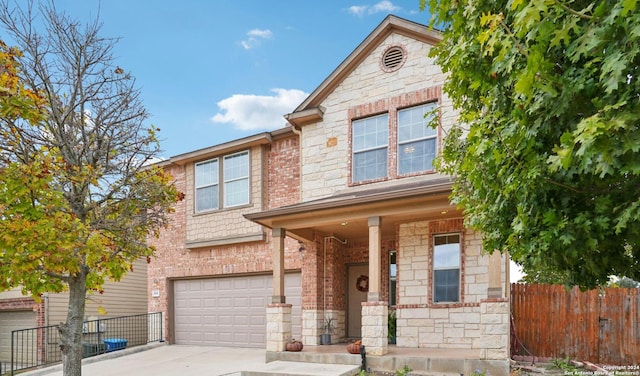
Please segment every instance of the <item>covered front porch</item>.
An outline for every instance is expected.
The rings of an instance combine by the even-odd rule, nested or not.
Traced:
[[[349,190],[324,199],[278,208],[245,217],[272,229],[273,287],[272,303],[267,306],[267,329],[266,348],[269,360],[291,360],[322,363],[361,364],[361,356],[346,353],[346,344],[359,338],[366,351],[369,368],[392,371],[407,365],[415,371],[464,373],[479,369],[495,370],[492,375],[508,375],[509,310],[506,267],[509,260],[499,254],[485,255],[482,251],[480,237],[463,227],[462,215],[449,201],[451,182],[447,179],[432,179],[374,189]],[[287,237],[297,238],[302,262],[302,330],[300,339],[305,347],[301,353],[285,352],[286,344],[292,337],[291,306],[284,295],[285,247]],[[440,302],[435,299],[433,242],[435,238],[452,235],[459,250],[455,294],[453,301]],[[389,338],[389,311],[396,314],[396,346]],[[322,342],[328,319],[332,322],[330,346]]]

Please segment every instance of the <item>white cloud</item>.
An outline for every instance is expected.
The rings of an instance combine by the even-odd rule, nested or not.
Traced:
[[[244,94],[236,94],[222,100],[217,103],[220,111],[210,119],[215,123],[232,124],[234,128],[242,131],[271,130],[281,128],[285,126],[286,122],[282,115],[292,112],[309,94],[300,90],[292,89],[289,90],[277,88],[270,90],[275,94],[272,96],[248,95]]]
[[[388,12],[392,12],[402,9],[398,6],[394,6],[392,2],[387,0],[384,0],[377,3],[371,8],[369,12],[371,13]]]
[[[256,47],[260,45],[261,40],[270,39],[273,37],[273,33],[267,29],[262,30],[260,29],[251,29],[247,34],[247,39],[241,41],[241,44],[245,50],[248,50]]]
[[[359,16],[363,15],[366,11],[367,10],[367,6],[352,6],[348,8],[349,13]]]
[[[394,5],[391,1],[387,0],[383,0],[378,2],[373,5],[355,5],[348,8],[348,12],[357,16],[362,16],[365,14],[369,14],[369,15],[383,12],[385,13],[389,13],[401,10],[401,7]]]

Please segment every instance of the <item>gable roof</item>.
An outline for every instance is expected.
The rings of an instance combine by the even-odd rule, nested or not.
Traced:
[[[292,113],[284,115],[285,119],[293,126],[297,128],[303,125],[321,120],[325,109],[319,106],[329,94],[376,48],[391,34],[396,33],[433,45],[439,43],[442,39],[441,33],[427,26],[392,15],[388,15],[365,39]]]

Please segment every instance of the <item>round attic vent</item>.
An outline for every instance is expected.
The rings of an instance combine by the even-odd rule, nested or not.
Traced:
[[[392,46],[387,48],[383,54],[381,60],[381,67],[383,71],[388,72],[392,72],[399,69],[404,63],[406,59],[406,54],[403,48],[399,46]]]

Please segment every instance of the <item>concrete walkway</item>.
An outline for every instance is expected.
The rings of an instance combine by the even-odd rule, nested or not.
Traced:
[[[278,361],[266,363],[266,353],[264,349],[231,348],[157,344],[152,344],[108,353],[83,360],[82,374],[89,376],[125,376],[129,375],[152,376],[217,376],[264,375],[314,375],[323,376],[353,374],[357,367],[340,365],[304,364]],[[57,365],[48,368],[21,373],[20,376],[62,376],[62,365]]]

